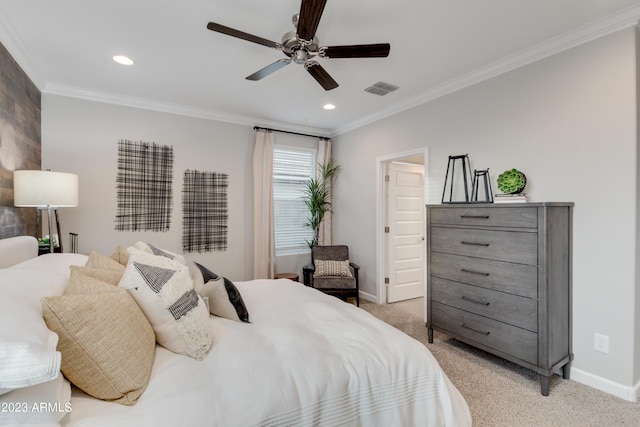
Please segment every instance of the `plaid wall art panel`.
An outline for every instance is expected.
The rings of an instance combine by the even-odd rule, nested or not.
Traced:
[[[227,249],[228,212],[227,190],[228,186],[228,174],[187,170],[184,175],[183,190],[183,251],[188,252],[200,252],[223,251]]]
[[[115,224],[115,231],[168,231],[170,227],[172,204],[173,158],[173,147],[160,145],[154,143],[124,140],[119,140],[118,144],[117,203],[117,210]]]

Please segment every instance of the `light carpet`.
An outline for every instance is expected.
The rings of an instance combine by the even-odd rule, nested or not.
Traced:
[[[640,403],[632,403],[571,380],[565,380],[556,374],[552,379],[549,397],[541,396],[539,380],[534,372],[435,332],[433,345],[428,343],[427,330],[422,318],[388,304],[380,305],[361,300],[360,307],[426,345],[438,361],[447,375],[465,398],[470,408],[474,426],[501,427],[574,427],[640,426]]]

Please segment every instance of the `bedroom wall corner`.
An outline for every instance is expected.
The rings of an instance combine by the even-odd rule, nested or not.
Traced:
[[[635,311],[634,332],[635,342],[633,359],[635,363],[634,367],[635,401],[640,401],[640,196],[639,192],[640,186],[640,22],[635,28],[636,66],[636,102],[635,106],[636,110],[636,217],[636,240],[635,291]]]
[[[35,235],[36,211],[32,208],[13,208],[13,171],[24,169],[34,169],[39,170],[41,166],[41,95],[38,89],[0,42],[0,239],[20,235]]]

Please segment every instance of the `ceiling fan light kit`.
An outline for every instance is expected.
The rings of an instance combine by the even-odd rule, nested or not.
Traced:
[[[337,88],[339,85],[319,63],[312,59],[316,57],[325,58],[377,58],[388,57],[390,50],[390,43],[331,46],[321,46],[315,34],[324,10],[327,0],[302,0],[300,12],[292,17],[292,22],[296,30],[285,33],[279,43],[219,24],[211,22],[206,26],[209,30],[255,43],[281,51],[289,58],[281,59],[269,65],[246,77],[247,80],[258,81],[293,62],[304,66],[305,70],[327,91]]]

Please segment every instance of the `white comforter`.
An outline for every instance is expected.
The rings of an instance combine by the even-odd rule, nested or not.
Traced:
[[[246,324],[212,316],[210,321],[215,337],[214,346],[205,361],[198,361],[158,347],[148,387],[135,406],[130,407],[98,400],[74,388],[71,400],[71,409],[60,422],[63,427],[117,427],[291,426],[471,426],[468,406],[424,345],[360,309],[298,283],[283,280],[260,280],[236,283],[246,303],[252,323]],[[18,264],[12,268],[28,269],[31,275],[41,272],[43,282],[53,274],[68,274],[68,264],[82,264],[86,258],[80,255],[52,254]]]
[[[206,360],[199,361],[158,348],[149,386],[135,406],[129,407],[97,400],[75,390],[72,400],[73,409],[62,422],[63,426],[83,427],[116,426],[319,426],[355,425],[368,426],[458,426],[471,425],[468,407],[425,346],[362,310],[299,284],[285,279],[272,281],[262,280],[236,283],[247,305],[252,323],[248,324],[212,317],[211,324],[215,332],[215,344]]]

